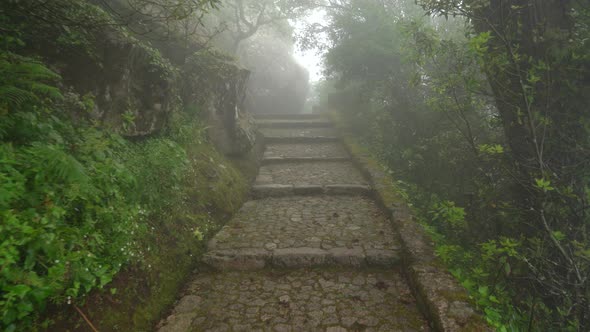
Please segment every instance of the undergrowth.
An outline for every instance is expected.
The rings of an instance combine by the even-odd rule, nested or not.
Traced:
[[[461,239],[466,235],[468,214],[465,209],[448,200],[443,200],[434,194],[426,192],[416,185],[398,179],[390,190],[397,197],[402,197],[412,209],[415,218],[421,225],[433,241],[435,246],[435,253],[447,267],[449,271],[467,291],[476,308],[481,311],[487,323],[498,331],[506,332],[511,331],[515,332],[530,330],[530,322],[528,318],[528,313],[513,304],[513,299],[519,296],[509,284],[509,278],[514,274],[518,274],[520,254],[521,241],[507,237],[502,237],[485,241],[474,245],[467,244]],[[549,313],[550,309],[537,302],[535,306],[537,311]],[[521,298],[522,301],[536,301],[531,298]],[[394,176],[394,171],[388,172]],[[563,330],[570,330],[566,326]]]
[[[177,110],[166,133],[140,142],[130,142],[117,134],[103,130],[97,124],[69,118],[72,109],[81,107],[90,110],[94,107],[91,95],[82,97],[59,88],[60,77],[37,60],[2,51],[0,57],[0,240],[0,329],[7,331],[27,330],[51,326],[54,309],[66,306],[81,308],[89,298],[93,301],[112,300],[119,312],[133,317],[116,317],[114,309],[99,323],[120,330],[141,328],[149,329],[153,319],[173,301],[177,289],[193,265],[200,246],[210,233],[218,227],[220,219],[239,206],[246,190],[246,184],[240,173],[210,146],[204,135],[204,128],[197,116]],[[145,283],[131,282],[124,278],[139,278],[144,278]],[[49,315],[42,314],[48,306],[52,308]],[[133,304],[142,306],[133,312]]]

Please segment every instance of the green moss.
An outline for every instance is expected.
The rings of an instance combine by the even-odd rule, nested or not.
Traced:
[[[372,177],[373,185],[384,205],[385,206],[392,206],[406,203],[401,194],[399,189],[396,185],[391,177],[387,174],[378,178]],[[344,141],[349,153],[355,157],[363,166],[368,173],[381,172],[385,172],[384,166],[377,160],[371,157],[371,154],[369,150],[355,142],[348,134],[344,133]]]
[[[462,290],[440,290],[439,293],[443,297],[450,302],[457,301],[465,302],[469,302],[470,300],[468,295],[466,291]]]

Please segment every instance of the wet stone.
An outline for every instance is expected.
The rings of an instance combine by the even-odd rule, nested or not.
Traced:
[[[261,167],[256,181],[255,185],[262,185],[273,184],[302,186],[303,185],[322,185],[345,184],[357,184],[366,185],[367,182],[358,169],[357,170],[351,162],[325,162],[310,162],[288,163],[269,164]]]
[[[370,198],[355,196],[294,196],[260,199],[244,205],[231,221],[210,241],[209,252],[205,255],[206,261],[216,267],[223,269],[234,268],[245,269],[269,266],[292,267],[321,265],[378,266],[395,266],[399,260],[398,252],[400,247],[391,224],[374,202]],[[377,246],[385,249],[372,249]]]
[[[331,128],[261,128],[260,131],[265,137],[286,137],[290,138],[307,137],[336,137],[337,133],[335,129]]]
[[[246,203],[209,243],[203,261],[218,270],[198,273],[168,318],[159,324],[158,332],[211,331],[310,331],[314,332],[383,331],[430,331],[427,321],[421,315],[409,287],[397,269],[400,247],[398,236],[388,219],[369,195],[371,188],[361,173],[350,160],[334,129],[317,117],[293,116],[275,118],[267,116],[259,119],[266,147],[263,163],[251,192],[253,200]],[[470,313],[457,302],[447,311],[459,321]]]
[[[266,146],[266,150],[264,154],[264,158],[344,158],[348,157],[348,154],[340,143],[331,142],[319,143],[297,143],[285,144],[281,143],[275,144],[269,144]]]
[[[179,321],[181,330],[165,325],[158,331],[236,331],[254,330],[258,327],[265,331],[352,331],[361,326],[383,331],[429,331],[428,325],[415,306],[404,302],[396,294],[409,292],[409,287],[398,272],[393,270],[363,270],[333,268],[327,269],[265,270],[253,272],[234,271],[221,273],[211,272],[197,276],[195,283],[202,277],[208,282],[198,283],[202,286],[187,296],[198,296],[201,300],[200,304],[188,318],[185,314],[174,314],[166,321],[170,324]],[[355,286],[352,280],[367,280],[371,276],[396,289],[395,294],[381,290],[370,284]],[[259,290],[255,292],[235,286],[245,279]],[[295,287],[294,283],[305,284],[311,280],[316,284],[322,283],[325,287],[313,288]],[[230,295],[235,295],[246,300],[246,307],[239,305],[230,300]],[[366,295],[362,300],[354,296],[344,296],[352,291]],[[382,298],[381,302],[371,300],[377,295]],[[404,319],[385,319],[393,316]],[[269,291],[260,291],[267,285]],[[198,320],[193,317],[207,317]]]
[[[326,330],[326,332],[347,332],[347,329],[344,328],[340,326],[335,326],[331,327],[328,327]]]
[[[175,308],[175,313],[185,313],[190,312],[196,309],[200,304],[202,300],[199,296],[193,295],[187,295],[182,298],[179,302]]]
[[[270,118],[266,119],[259,119],[256,121],[258,126],[261,128],[320,128],[331,127],[332,123],[328,121],[319,118],[313,119],[283,119],[275,118],[273,119]]]

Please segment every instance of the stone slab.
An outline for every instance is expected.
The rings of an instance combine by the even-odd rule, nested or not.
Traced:
[[[256,121],[257,126],[260,128],[319,128],[332,127],[332,122],[328,121],[317,119],[261,119]]]
[[[344,184],[331,186],[331,185],[324,186],[320,185],[284,185],[271,184],[267,185],[254,185],[252,188],[252,197],[256,199],[271,197],[281,197],[293,195],[338,195],[369,196],[372,192],[371,187],[366,185],[358,185],[352,184],[348,185]]]
[[[290,185],[335,185],[340,184],[369,185],[362,175],[351,162],[303,162],[301,163],[285,163],[264,165],[260,169],[255,185],[275,184]]]
[[[266,144],[266,149],[264,153],[264,159],[272,159],[285,158],[300,159],[311,158],[319,160],[324,159],[335,159],[344,160],[349,159],[349,156],[341,143],[333,142],[320,142],[316,143],[289,143],[285,144],[277,143]]]
[[[356,331],[430,331],[427,322],[420,313],[409,287],[398,271],[391,270],[309,269],[287,270],[280,269],[249,272],[200,273],[191,282],[179,305],[183,306],[182,313],[173,314],[159,324],[158,332],[171,331],[327,331],[333,332]],[[197,296],[201,301],[187,301],[193,304],[191,311],[184,297]]]
[[[270,265],[291,266],[296,264],[280,263],[277,257],[302,250],[298,248],[310,248],[324,258],[309,261],[311,265],[325,265],[342,264],[348,260],[347,264],[356,266],[365,265],[392,266],[398,264],[398,255],[388,255],[383,254],[397,252],[400,248],[395,232],[387,218],[370,198],[361,196],[329,196],[325,195],[305,196],[293,196],[264,198],[246,203],[234,217],[209,243],[208,248],[210,252],[206,255],[208,263],[220,269],[241,268],[246,266],[251,269],[260,268]],[[253,258],[251,253],[259,253],[261,257]],[[349,254],[350,258],[344,258],[345,253]],[[302,262],[299,266],[308,266]],[[301,262],[307,261],[302,258]]]

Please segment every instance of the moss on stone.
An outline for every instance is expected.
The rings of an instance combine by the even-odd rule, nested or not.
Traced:
[[[471,301],[466,291],[462,290],[449,290],[443,289],[439,291],[439,294],[445,298],[447,300],[452,302],[455,301],[467,302]]]

